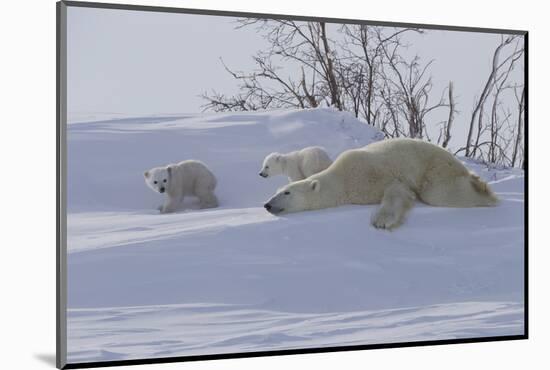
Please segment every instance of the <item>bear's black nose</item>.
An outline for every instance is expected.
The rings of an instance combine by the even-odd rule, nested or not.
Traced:
[[[164,193],[165,192],[165,188],[163,187],[159,189],[160,193]]]
[[[267,210],[269,210],[273,207],[268,203],[266,203],[265,205],[264,203],[264,208]]]
[[[267,175],[261,172],[259,174],[260,176],[265,178],[266,176],[267,178]]]

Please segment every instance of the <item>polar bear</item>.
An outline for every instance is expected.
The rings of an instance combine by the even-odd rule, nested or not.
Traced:
[[[158,209],[163,213],[174,212],[183,200],[184,196],[195,196],[199,198],[201,208],[213,208],[218,206],[218,201],[214,192],[217,182],[216,178],[203,162],[195,160],[188,160],[175,164],[170,164],[166,166],[153,168],[144,172],[145,183],[153,190],[160,193],[166,193],[167,197],[165,203]]]
[[[297,182],[291,183],[280,189],[264,206],[269,213],[278,214],[334,207],[345,204],[382,204],[370,221],[376,228],[393,229],[402,223],[406,214],[416,199],[433,206],[460,207],[495,206],[499,201],[487,184],[469,170],[449,152],[435,145],[420,140],[403,138],[385,140],[371,144],[363,148],[343,152],[328,169]]]
[[[265,178],[282,174],[287,176],[290,182],[292,182],[304,179],[329,167],[332,163],[330,158],[323,148],[319,147],[307,147],[303,149],[285,154],[277,153],[270,153],[264,160],[261,171],[259,175]]]

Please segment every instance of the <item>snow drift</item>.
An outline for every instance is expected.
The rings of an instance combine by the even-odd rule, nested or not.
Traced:
[[[512,169],[490,169],[474,163],[465,163],[490,183],[503,202],[498,207],[467,209],[436,208],[419,205],[412,210],[405,224],[395,232],[379,231],[368,225],[375,206],[352,206],[274,217],[263,210],[262,203],[288,180],[283,177],[264,179],[257,175],[265,155],[273,151],[286,152],[313,145],[323,146],[333,159],[342,151],[363,146],[383,137],[378,131],[356,120],[351,114],[325,109],[313,110],[117,118],[68,125],[68,336],[69,362],[79,362],[359,344],[523,334],[523,233],[523,171]],[[217,176],[220,208],[200,211],[193,200],[186,201],[188,210],[161,216],[155,208],[163,201],[142,182],[144,169],[191,158],[205,162]]]

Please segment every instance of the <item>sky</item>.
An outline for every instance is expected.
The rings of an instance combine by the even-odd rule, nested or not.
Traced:
[[[68,112],[78,112],[139,114],[162,113],[191,113],[200,112],[203,101],[198,95],[213,88],[231,88],[235,83],[224,70],[220,60],[222,56],[226,63],[246,69],[253,66],[250,57],[254,50],[265,47],[265,42],[256,33],[234,31],[235,19],[226,17],[98,9],[68,7]]]
[[[129,115],[187,113],[198,113],[205,102],[198,95],[213,89],[229,94],[236,92],[236,81],[224,70],[220,57],[232,69],[244,71],[252,70],[254,66],[251,57],[257,50],[266,49],[267,43],[254,28],[236,29],[235,18],[230,17],[68,7],[68,108],[69,118],[88,113],[118,114]],[[500,39],[500,35],[470,32],[429,30],[423,34],[409,36],[410,53],[420,55],[425,62],[434,59],[431,69],[434,84],[433,93],[436,100],[450,80],[454,82],[458,114],[454,125],[466,125],[474,102],[488,76],[493,51]],[[446,117],[447,112],[442,112],[431,118],[435,124]],[[521,81],[522,71],[518,68],[515,78]],[[459,137],[466,131],[459,129]]]

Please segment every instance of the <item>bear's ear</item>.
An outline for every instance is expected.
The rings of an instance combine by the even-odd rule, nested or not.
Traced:
[[[310,182],[310,186],[312,190],[318,192],[320,189],[320,185],[318,180],[313,180]]]
[[[275,156],[275,160],[276,162],[280,162],[281,160],[281,155],[277,153]]]
[[[149,178],[150,174],[149,171],[145,171],[144,173],[144,177],[147,178]]]
[[[167,171],[170,177],[172,175],[173,167],[174,166],[171,165],[167,166]]]

